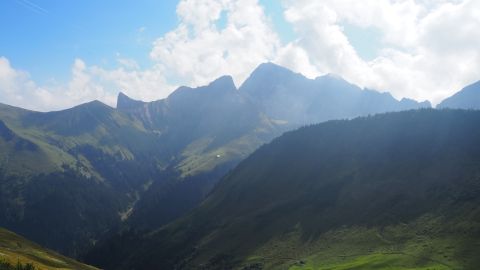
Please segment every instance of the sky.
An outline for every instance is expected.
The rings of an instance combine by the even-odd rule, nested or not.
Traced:
[[[148,101],[164,98],[181,85],[194,87],[204,85],[223,75],[231,75],[238,87],[260,63],[273,62],[312,78],[329,73],[335,74],[361,87],[390,92],[396,99],[411,98],[419,101],[430,100],[434,105],[467,85],[480,80],[480,1],[474,0],[220,0],[198,0],[162,1],[152,0],[120,1],[1,0],[0,5],[0,102],[29,109],[44,111],[63,109],[96,99],[115,107],[117,93],[121,91],[133,98]]]

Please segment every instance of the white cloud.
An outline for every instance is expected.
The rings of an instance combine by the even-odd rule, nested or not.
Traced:
[[[63,109],[94,100],[99,100],[111,106],[115,106],[118,91],[122,91],[129,95],[146,100],[152,100],[157,99],[161,96],[167,96],[174,88],[167,83],[162,75],[163,72],[156,67],[142,71],[138,69],[138,65],[128,59],[117,59],[123,65],[116,69],[106,69],[96,66],[88,66],[82,59],[75,59],[71,71],[71,77],[67,83],[54,83],[40,87],[32,80],[27,72],[17,70],[11,66],[9,60],[4,57],[0,57],[0,102],[33,110],[44,111]]]
[[[20,107],[35,110],[43,111],[63,109],[96,99],[112,104],[115,96],[106,91],[102,85],[97,82],[90,72],[89,69],[82,60],[76,59],[72,67],[72,73],[70,81],[66,84],[55,84],[44,86],[39,86],[32,80],[27,72],[14,69],[10,64],[9,60],[4,57],[0,57],[0,88],[1,102]]]
[[[178,27],[155,41],[150,57],[167,71],[166,77],[189,85],[198,85],[205,84],[217,77],[227,74],[232,75],[236,83],[240,84],[259,63],[267,61],[273,58],[279,45],[277,34],[272,30],[261,6],[254,0],[186,0],[179,3],[177,10],[180,19],[180,23]],[[216,23],[220,18],[222,12],[226,12],[227,20],[225,28],[219,29]]]
[[[119,65],[127,69],[132,70],[136,70],[140,69],[140,68],[137,62],[133,59],[129,58],[117,57],[117,61]]]
[[[285,10],[286,20],[292,24],[298,36],[298,39],[287,45],[286,49],[278,57],[277,62],[290,68],[294,68],[293,63],[300,61],[306,63],[305,56],[308,56],[308,63],[305,69],[311,73],[313,69],[312,66],[320,73],[334,73],[342,75],[349,79],[358,72],[365,69],[365,63],[360,59],[337,23],[338,17],[335,11],[322,2],[316,1],[296,1]],[[294,59],[295,56],[301,56],[303,60]],[[293,55],[289,50],[297,51]],[[304,72],[301,66],[299,72]]]
[[[300,72],[304,72],[312,76],[330,72],[340,74],[349,81],[366,87],[389,91],[398,98],[408,97],[420,100],[428,99],[435,104],[464,86],[480,78],[480,1],[415,1],[411,0],[397,1],[376,1],[335,0],[314,1],[298,0],[285,2],[285,17],[294,27],[299,38],[286,46],[279,55],[277,61]],[[365,61],[359,57],[343,31],[342,26],[345,22],[361,27],[374,27],[380,30],[383,35],[383,48],[377,58],[370,61]]]
[[[174,90],[174,86],[168,84],[164,76],[163,77],[164,72],[159,66],[155,66],[149,69],[144,70],[134,69],[126,69],[122,67],[112,70],[106,69],[96,66],[92,66],[89,71],[90,75],[96,78],[98,84],[106,86],[114,96],[119,90],[134,98],[145,100],[153,100],[165,97]],[[112,98],[109,104],[115,106],[116,99]]]
[[[47,102],[52,98],[50,93],[46,90],[36,85],[30,78],[29,74],[26,72],[14,69],[11,65],[8,59],[4,57],[0,57],[0,95],[2,98],[0,102],[16,106],[33,109],[39,109],[36,105],[31,104],[33,99],[34,101],[41,100],[41,103]]]
[[[436,103],[468,84],[480,79],[480,1],[470,0],[367,0],[363,1],[349,0],[284,0],[284,15],[295,31],[297,39],[286,44],[281,43],[262,7],[257,0],[181,0],[177,6],[178,26],[153,42],[150,54],[152,66],[143,70],[135,60],[117,56],[118,68],[110,69],[95,65],[87,65],[81,58],[73,62],[71,79],[67,82],[39,85],[32,80],[27,72],[14,69],[6,57],[0,57],[0,102],[38,110],[46,110],[66,108],[80,103],[98,99],[114,107],[116,94],[121,90],[134,98],[145,100],[153,100],[165,97],[179,85],[197,86],[205,84],[222,75],[232,75],[237,85],[241,84],[258,64],[269,60],[286,66],[309,77],[313,77],[326,73],[335,73],[360,86],[391,92],[397,98],[408,97],[420,100],[428,99]],[[362,28],[376,28],[381,34],[381,48],[378,56],[372,60],[366,61],[360,57],[344,32],[343,27],[345,23]],[[147,30],[141,26],[137,32],[141,34]]]
[[[23,78],[21,82],[11,79],[12,75],[5,79],[6,83],[15,85],[15,87],[0,85],[0,91],[8,91],[29,102],[14,102],[13,97],[2,98],[2,102],[33,109],[43,110],[65,108],[79,103],[97,99],[114,106],[117,92],[122,91],[134,98],[145,100],[153,100],[165,97],[174,90],[175,86],[182,85],[196,86],[208,83],[214,79],[226,74],[232,75],[236,83],[240,84],[258,64],[274,58],[279,42],[277,37],[257,0],[182,0],[177,7],[179,22],[177,27],[155,41],[150,56],[153,62],[152,67],[142,70],[134,60],[117,56],[118,68],[108,69],[97,66],[88,66],[80,59],[76,59],[72,68],[72,78],[66,85],[59,84],[42,88],[38,87],[29,79],[28,75],[15,70],[8,64],[8,70]],[[220,29],[217,25],[223,12],[225,12],[227,21],[225,27]],[[44,93],[44,98],[31,97],[34,92]],[[140,27],[137,32],[143,33],[146,28]]]

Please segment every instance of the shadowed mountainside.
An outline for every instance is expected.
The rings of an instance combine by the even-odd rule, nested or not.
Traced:
[[[345,121],[331,121],[289,132],[261,147],[225,176],[202,204],[189,214],[164,227],[144,235],[128,234],[94,250],[88,261],[108,269],[383,269],[388,266],[397,269],[478,269],[480,262],[478,256],[480,245],[480,112],[452,110],[420,110],[385,114]]]
[[[30,111],[0,104],[0,224],[48,247],[66,254],[76,256],[110,232],[125,228],[144,230],[158,228],[192,209],[208,194],[222,176],[261,145],[285,131],[306,124],[337,118],[346,118],[378,112],[424,107],[429,104],[393,99],[390,95],[361,89],[333,76],[327,76],[311,80],[271,63],[260,65],[238,91],[230,77],[224,76],[205,86],[196,88],[180,87],[165,99],[151,102],[136,101],[120,93],[118,99],[118,108],[112,108],[98,101],[89,102],[66,110],[43,113]]]

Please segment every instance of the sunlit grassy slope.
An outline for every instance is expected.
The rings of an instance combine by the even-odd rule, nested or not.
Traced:
[[[158,168],[164,164],[162,159],[161,152],[157,150],[159,143],[158,136],[144,129],[142,124],[104,104],[94,101],[65,110],[45,113],[29,111],[0,104],[0,226],[13,230],[45,246],[68,255],[76,256],[107,230],[120,223],[120,214],[128,209],[137,198],[132,194],[143,191],[145,183],[149,183],[158,177]]]
[[[77,256],[102,236],[104,232],[125,223],[140,227],[151,227],[162,225],[190,209],[204,197],[221,175],[260,145],[277,134],[272,124],[246,99],[238,94],[231,79],[217,82],[198,90],[183,88],[167,99],[149,103],[130,101],[138,106],[130,110],[122,108],[113,108],[97,101],[82,104],[66,110],[47,112],[35,112],[0,104],[0,226],[13,230],[43,245],[71,256]],[[152,216],[159,218],[153,221]]]
[[[476,255],[480,244],[478,238],[474,237],[475,231],[480,229],[478,225],[470,222],[458,225],[459,220],[448,221],[443,217],[435,217],[428,214],[412,222],[382,227],[373,226],[369,227],[350,226],[329,231],[314,239],[303,240],[299,231],[293,231],[279,238],[273,239],[256,251],[244,261],[244,265],[260,265],[267,269],[311,270],[382,269],[392,269],[396,270],[419,269],[441,270],[446,269],[475,269],[480,264]]]
[[[86,265],[69,258],[60,255],[52,251],[45,249],[38,245],[22,237],[0,227],[0,260],[7,261],[14,265],[18,262],[23,263],[21,264],[32,263],[38,270],[56,270],[60,269],[91,270],[97,269],[97,268]]]
[[[142,230],[158,228],[192,209],[209,193],[220,177],[257,148],[286,130],[308,123],[380,112],[430,106],[410,101],[397,101],[391,96],[361,89],[337,78],[329,77],[312,80],[272,64],[265,64],[256,69],[241,89],[237,89],[231,77],[223,76],[208,85],[196,88],[180,87],[165,99],[149,102],[135,101],[120,93],[116,109],[95,100],[66,110],[40,113],[0,104],[0,226],[11,229],[55,250],[74,257],[101,238],[105,231],[125,225]]]

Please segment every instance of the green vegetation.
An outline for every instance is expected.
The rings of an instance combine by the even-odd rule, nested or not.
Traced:
[[[98,269],[78,262],[49,250],[45,249],[40,246],[4,229],[0,228],[0,270],[50,270],[61,269],[65,270],[69,269],[80,270],[93,270]]]
[[[95,100],[66,110],[42,113],[0,104],[0,226],[14,230],[50,248],[75,257],[106,235],[126,227],[147,230],[158,228],[189,211],[208,195],[219,179],[258,147],[286,130],[307,123],[387,111],[429,106],[412,101],[397,101],[391,96],[371,91],[365,91],[342,80],[329,77],[311,80],[270,63],[259,67],[240,89],[236,88],[231,77],[224,76],[206,86],[197,88],[180,87],[167,98],[151,102],[135,101],[120,93],[116,109]]]
[[[282,238],[271,241],[255,252],[255,256],[247,259],[246,264],[256,262],[268,269],[316,269],[320,270],[335,269],[474,269],[475,257],[459,248],[474,245],[477,240],[466,237],[464,229],[456,228],[453,222],[449,222],[444,219],[426,215],[408,224],[393,225],[385,227],[347,227],[329,231],[313,241],[303,242],[299,232],[293,232]],[[445,231],[453,229],[458,231],[454,233]]]
[[[1,260],[0,261],[0,270],[34,270],[37,268],[31,263],[26,263],[25,265],[19,262],[18,261],[16,265],[14,265],[7,261]]]
[[[351,120],[332,121],[289,132],[260,148],[224,177],[202,204],[187,215],[164,227],[149,233],[130,235],[129,242],[137,243],[131,251],[120,245],[98,245],[95,251],[98,256],[88,262],[111,269],[356,269],[480,269],[480,235],[480,115],[479,111],[420,110],[385,114]]]
[[[159,177],[158,167],[163,163],[161,156],[152,154],[159,143],[156,135],[144,129],[141,123],[99,102],[91,102],[64,111],[44,113],[27,111],[3,105],[0,106],[0,226],[12,229],[48,247],[70,255],[76,256],[107,231],[120,225],[120,213],[124,211],[137,199],[133,194],[143,190],[143,185]]]
[[[139,228],[151,228],[165,224],[195,206],[210,190],[220,177],[259,145],[277,134],[273,126],[254,110],[246,114],[241,112],[250,110],[251,103],[246,102],[226,81],[164,100],[149,103],[126,101],[129,110],[122,107],[115,109],[96,101],[80,105],[67,110],[44,113],[29,111],[0,104],[0,226],[12,229],[50,248],[72,256],[78,256],[109,231],[114,231],[123,226],[135,226]],[[191,106],[192,102],[203,101],[203,106]],[[129,106],[127,102],[133,102],[135,106]],[[145,115],[144,106],[149,109]]]

